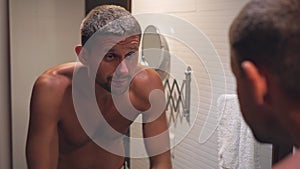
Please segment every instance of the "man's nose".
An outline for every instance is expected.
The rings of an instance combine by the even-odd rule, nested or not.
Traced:
[[[123,59],[118,66],[117,71],[116,73],[121,75],[124,74],[128,74],[129,72],[128,67],[126,63],[126,59]]]

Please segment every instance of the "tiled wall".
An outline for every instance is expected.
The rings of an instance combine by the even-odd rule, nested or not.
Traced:
[[[194,26],[199,30],[198,34],[193,34],[193,32],[188,30],[174,30],[186,33],[187,39],[195,44],[200,53],[196,53],[193,48],[179,39],[172,37],[166,37],[169,45],[172,60],[170,74],[180,81],[183,79],[185,70],[187,65],[191,66],[193,71],[191,113],[191,124],[188,124],[184,121],[171,129],[175,134],[175,139],[180,135],[187,134],[172,151],[174,156],[173,161],[173,165],[175,169],[218,169],[217,146],[217,135],[214,131],[217,124],[216,107],[216,99],[222,94],[235,94],[235,82],[232,74],[230,68],[228,34],[230,24],[241,8],[249,0],[189,0],[185,1],[175,0],[167,0],[163,1],[155,0],[132,0],[132,10],[133,14],[138,15],[142,13],[160,13],[169,14],[173,17],[177,17]],[[261,159],[262,169],[266,169],[270,167],[271,161],[271,154],[270,146],[266,145],[261,150]],[[142,169],[147,168],[148,163],[147,159],[132,159],[132,169]],[[133,136],[139,132],[137,128],[133,126],[132,131]],[[202,37],[203,42],[194,42],[200,38],[196,37]],[[199,141],[201,131],[204,132]],[[166,22],[167,26],[172,24]],[[211,50],[214,46],[215,51]],[[207,137],[212,133],[211,137]]]

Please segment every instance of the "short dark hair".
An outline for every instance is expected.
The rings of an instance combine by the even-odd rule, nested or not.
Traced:
[[[98,6],[91,10],[88,14],[83,20],[80,27],[81,33],[81,43],[83,47],[87,41],[96,33],[106,34],[119,35],[123,35],[127,36],[132,35],[139,35],[140,37],[141,32],[141,28],[137,20],[124,8],[120,6],[112,5],[100,5],[102,6]]]
[[[233,53],[231,57],[240,66],[242,61],[247,60],[252,61],[257,67],[261,66],[265,67],[273,74],[278,77],[278,82],[287,93],[288,95],[300,100],[300,97],[300,30],[300,0],[252,0],[243,8],[232,24],[230,30],[230,42],[231,50]]]

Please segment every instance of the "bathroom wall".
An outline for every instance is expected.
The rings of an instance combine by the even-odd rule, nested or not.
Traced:
[[[11,163],[10,141],[10,86],[9,67],[10,69],[9,60],[9,17],[8,4],[8,0],[0,0],[0,26],[1,24],[0,33],[0,77],[1,81],[0,90],[0,109],[1,107],[0,116],[0,168],[6,169],[10,169]]]
[[[29,104],[32,86],[35,80],[42,72],[51,67],[64,62],[75,61],[76,57],[74,50],[75,45],[80,43],[79,27],[84,14],[84,0],[10,0],[10,27],[11,49],[11,70],[12,114],[12,123],[13,169],[26,169],[25,154],[25,146],[29,116]]]
[[[173,161],[173,165],[175,169],[214,169],[218,168],[218,150],[217,135],[215,131],[218,116],[216,116],[216,102],[211,99],[216,98],[222,94],[235,94],[235,81],[231,72],[230,68],[228,35],[229,27],[233,19],[242,7],[249,0],[188,0],[184,1],[180,0],[167,0],[163,1],[157,0],[132,0],[132,13],[136,15],[143,13],[162,13],[169,14],[184,20],[194,26],[207,37],[214,47],[220,60],[215,60],[211,59],[215,57],[214,53],[205,48],[202,49],[202,54],[207,55],[208,61],[199,60],[195,53],[187,46],[176,39],[168,37],[168,39],[171,54],[176,57],[171,57],[172,62],[170,73],[180,81],[184,78],[185,65],[191,65],[193,72],[193,81],[199,85],[192,87],[192,98],[191,109],[192,115],[191,120],[195,120],[193,124],[187,125],[185,121],[178,124],[177,127],[172,129],[175,135],[185,131],[183,128],[189,126],[193,127],[188,132],[184,139],[172,150],[174,156]],[[271,162],[271,145],[262,145],[260,151],[260,158],[262,169],[270,168]],[[148,161],[147,159],[137,159],[131,159],[132,168],[146,168]],[[212,136],[199,142],[200,132],[205,129],[204,136],[206,132],[213,132]],[[139,130],[136,126],[132,128],[132,135],[138,135]],[[225,76],[226,86],[225,88],[222,81],[217,78],[221,79]],[[189,34],[191,42],[197,35],[193,35]],[[222,71],[218,70],[219,61],[221,61]],[[217,88],[211,88],[212,83],[216,84]],[[207,67],[211,67],[209,73]],[[183,66],[179,62],[184,62]],[[172,23],[165,23],[167,25]],[[209,55],[211,55],[210,61]],[[216,78],[216,80],[211,79]]]

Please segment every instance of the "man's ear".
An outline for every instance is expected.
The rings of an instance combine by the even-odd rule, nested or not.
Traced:
[[[264,104],[265,100],[266,102],[265,98],[268,94],[268,86],[266,77],[263,73],[259,71],[258,67],[255,65],[250,61],[243,61],[241,65],[242,70],[246,79],[246,84],[247,82],[250,88],[249,90],[253,92],[253,94],[255,101],[259,104]]]
[[[87,59],[87,53],[84,48],[80,45],[78,45],[75,47],[75,51],[79,60],[83,65],[87,65],[88,60]]]

